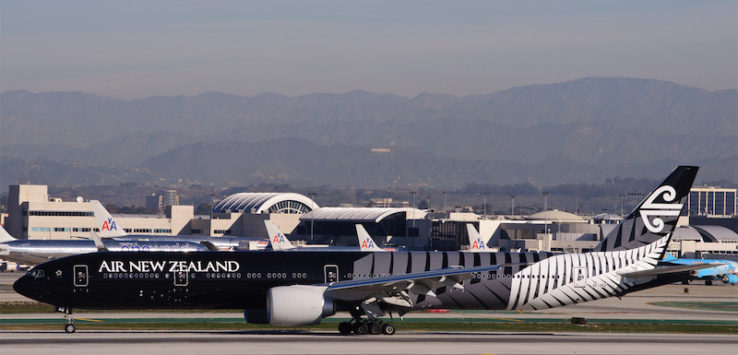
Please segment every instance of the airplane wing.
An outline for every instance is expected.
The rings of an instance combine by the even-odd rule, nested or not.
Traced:
[[[317,285],[327,287],[326,295],[337,300],[359,302],[362,309],[371,319],[385,315],[383,310],[397,313],[402,315],[412,310],[413,302],[407,291],[432,297],[436,297],[435,290],[441,287],[450,287],[456,289],[463,290],[463,281],[473,278],[475,274],[498,270],[502,265],[483,266],[466,268],[462,267],[455,267],[421,272],[396,275],[390,275],[368,279],[349,280]]]
[[[287,250],[296,248],[286,237],[278,228],[274,223],[268,220],[264,221],[269,236],[270,244],[273,250]]]
[[[355,227],[356,227],[357,235],[359,241],[360,249],[363,251],[384,251],[383,249],[378,247],[365,229],[361,224],[356,224]]]
[[[122,237],[128,235],[119,224],[118,224],[104,207],[98,200],[92,200],[91,202],[93,209],[93,213],[99,230],[98,235],[103,238]]]
[[[661,274],[665,274],[692,271],[724,265],[720,263],[706,263],[702,264],[682,265],[657,266],[656,268],[647,270],[624,273],[620,276],[627,277],[634,277],[632,278],[654,276]]]

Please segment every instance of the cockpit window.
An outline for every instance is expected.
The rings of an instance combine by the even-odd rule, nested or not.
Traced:
[[[45,276],[45,273],[43,269],[36,269],[29,271],[27,274],[32,277],[37,279],[46,277]]]

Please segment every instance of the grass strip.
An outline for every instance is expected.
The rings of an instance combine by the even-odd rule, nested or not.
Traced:
[[[738,326],[732,325],[702,325],[666,324],[612,323],[577,325],[562,322],[553,324],[539,323],[528,323],[446,322],[437,323],[427,322],[405,322],[394,322],[400,331],[473,332],[589,332],[646,333],[667,333],[738,334]],[[336,331],[336,322],[326,322],[315,326],[290,328],[248,324],[241,322],[214,322],[210,321],[166,323],[116,323],[112,322],[96,323],[84,323],[79,321],[75,323],[79,331],[92,330],[110,330],[131,331],[146,330],[207,331],[211,330],[255,332],[260,331],[287,331],[291,332],[310,331]],[[40,330],[57,330],[62,331],[62,324],[0,324],[0,330],[19,330],[23,331]]]

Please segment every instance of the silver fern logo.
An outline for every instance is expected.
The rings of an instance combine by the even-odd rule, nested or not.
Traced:
[[[675,201],[676,197],[676,191],[672,186],[664,185],[655,190],[646,200],[640,208],[640,214],[647,229],[653,233],[660,233],[663,229],[665,224],[662,218],[657,218],[649,219],[652,217],[678,217],[682,208],[682,204],[676,203],[654,203],[657,197],[661,196],[665,202]]]

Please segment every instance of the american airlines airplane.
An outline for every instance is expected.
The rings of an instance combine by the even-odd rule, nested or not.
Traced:
[[[109,238],[116,241],[134,243],[190,243],[194,244],[199,243],[209,250],[235,250],[239,249],[258,250],[263,250],[268,244],[267,240],[259,238],[198,236],[180,235],[165,236],[157,235],[130,235],[125,232],[100,202],[96,200],[92,200],[93,211],[99,231],[98,234],[101,238]]]
[[[290,326],[315,324],[338,311],[349,311],[353,320],[340,323],[338,328],[341,334],[394,334],[394,324],[381,320],[385,316],[399,316],[414,310],[441,308],[447,309],[522,310],[551,308],[606,298],[682,280],[697,266],[659,265],[698,169],[691,166],[679,166],[654,190],[590,253],[421,251],[415,252],[331,251],[258,251],[167,253],[113,253],[99,252],[62,258],[39,265],[15,282],[14,289],[26,297],[56,306],[67,318],[66,332],[74,332],[72,309],[214,308],[243,309],[246,322]]]

